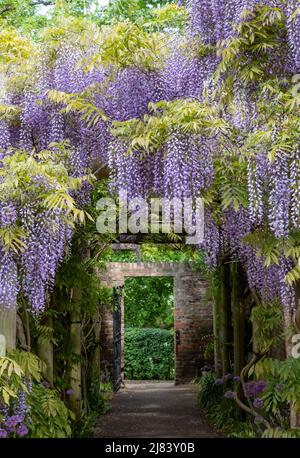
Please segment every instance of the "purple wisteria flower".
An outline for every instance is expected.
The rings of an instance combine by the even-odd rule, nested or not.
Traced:
[[[266,389],[267,383],[264,381],[258,381],[256,384],[256,393],[260,393],[264,391]]]
[[[19,415],[13,415],[15,416],[8,417],[6,421],[6,424],[7,428],[13,428],[17,426],[18,424],[22,422],[22,417]]]
[[[233,391],[229,390],[225,392],[224,396],[228,399],[234,399],[235,397],[235,393]]]
[[[17,429],[16,431],[18,435],[18,436],[23,437],[27,435],[28,433],[28,429],[26,425],[20,425]]]
[[[254,423],[256,424],[260,424],[264,422],[264,418],[261,416],[256,416],[254,419]]]
[[[66,395],[70,396],[74,394],[74,390],[72,389],[67,389],[65,392]]]
[[[253,403],[254,408],[259,409],[261,409],[262,408],[264,404],[262,399],[260,398],[256,398]]]
[[[217,379],[215,381],[215,385],[223,385],[224,383],[224,379],[222,378]]]
[[[256,383],[251,381],[252,382],[249,382],[245,383],[244,388],[245,396],[248,397],[254,396],[256,393]]]
[[[8,434],[6,430],[4,429],[0,429],[0,438],[6,438]]]
[[[226,374],[224,378],[226,382],[227,381],[233,380],[233,375],[229,373],[227,374]]]
[[[251,397],[263,392],[265,389],[267,385],[265,381],[252,381],[245,383],[244,389],[245,395],[247,397]]]
[[[233,379],[234,382],[239,383],[241,382],[241,380],[240,376],[235,376]]]

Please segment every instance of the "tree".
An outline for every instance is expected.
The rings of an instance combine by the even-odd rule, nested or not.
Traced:
[[[173,293],[173,280],[169,278],[158,277],[138,278],[127,279],[125,285],[125,325],[135,327],[146,327],[172,329],[174,320]]]

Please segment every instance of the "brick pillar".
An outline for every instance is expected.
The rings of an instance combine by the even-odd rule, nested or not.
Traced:
[[[121,302],[121,367],[122,377],[122,381],[124,381],[124,377],[125,361],[125,357],[124,352],[125,348],[124,329],[124,319],[125,315],[124,302],[124,287],[122,291]]]
[[[175,318],[174,322],[175,340],[175,384],[189,382],[198,375],[199,366],[204,360],[204,356],[201,350],[201,342],[203,335],[213,334],[213,328],[212,305],[207,302],[205,297],[207,289],[207,283],[198,276],[197,272],[183,275],[174,276],[174,306]],[[176,331],[180,332],[180,343],[176,345]]]
[[[100,340],[101,346],[100,352],[101,356],[101,370],[102,376],[109,376],[111,382],[113,373],[114,363],[114,347],[113,324],[113,315],[112,310],[109,309],[104,312],[102,317],[101,332]]]

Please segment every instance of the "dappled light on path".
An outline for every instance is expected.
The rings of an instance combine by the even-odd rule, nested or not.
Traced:
[[[197,394],[199,389],[198,385],[187,384],[176,386],[171,382],[128,382],[125,387],[116,394],[113,400],[110,412],[101,418],[95,432],[95,437],[120,437],[143,438],[159,437],[163,438],[218,437],[218,435],[207,422],[202,412],[197,406]]]

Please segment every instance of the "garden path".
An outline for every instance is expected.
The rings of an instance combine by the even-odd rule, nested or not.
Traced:
[[[125,387],[120,390],[114,397],[111,403],[111,408],[108,414],[102,416],[95,430],[95,437],[112,438],[206,438],[211,437],[215,438],[220,436],[208,423],[202,411],[197,406],[197,394],[200,388],[196,385],[188,384],[174,386],[173,382],[127,382]]]

